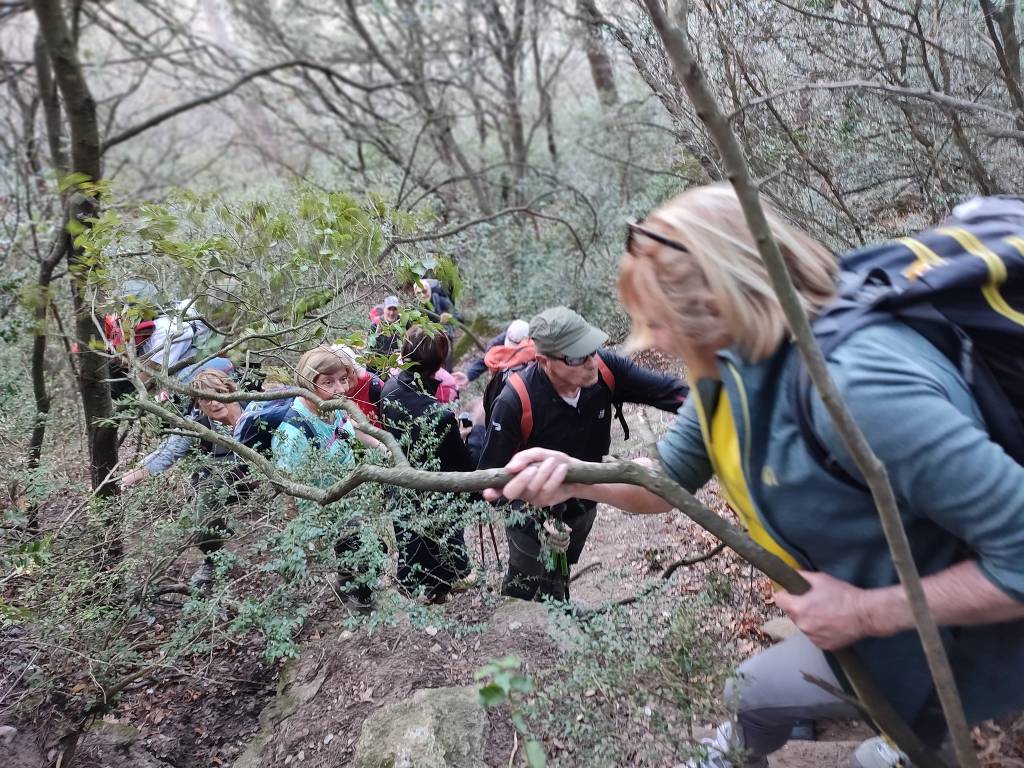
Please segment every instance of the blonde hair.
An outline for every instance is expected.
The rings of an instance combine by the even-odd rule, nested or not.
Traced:
[[[350,377],[355,378],[357,374],[354,366],[350,359],[344,352],[336,351],[329,345],[321,345],[306,352],[301,356],[296,366],[295,375],[295,382],[297,386],[305,388],[311,391],[315,391],[315,378],[320,375],[332,375],[343,371]]]
[[[349,346],[341,344],[334,344],[330,347],[335,352],[345,356],[353,366],[357,376],[361,376],[367,369],[360,361],[356,352]]]
[[[745,358],[755,363],[773,353],[789,333],[785,317],[733,189],[724,183],[688,189],[652,212],[643,225],[686,246],[686,253],[661,245],[648,254],[626,252],[620,268],[619,287],[621,301],[633,319],[633,344],[639,346],[649,341],[642,318],[652,312],[668,318],[674,329],[700,345],[734,344]],[[770,205],[764,205],[769,227],[779,247],[805,311],[813,316],[835,295],[838,266],[834,255],[814,238],[786,222]]]
[[[195,375],[191,382],[193,388],[202,392],[207,392],[215,394],[230,394],[238,391],[238,387],[235,381],[226,373],[223,370],[207,368],[202,370]]]

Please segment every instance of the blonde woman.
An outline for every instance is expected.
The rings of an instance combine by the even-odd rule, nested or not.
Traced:
[[[901,715],[928,742],[938,745],[945,735],[929,674],[871,497],[864,490],[842,482],[818,464],[803,443],[786,388],[797,358],[783,314],[733,192],[723,185],[690,189],[653,212],[644,223],[631,225],[619,283],[621,298],[633,321],[635,338],[683,360],[695,389],[658,449],[663,466],[680,485],[693,492],[716,474],[728,500],[755,540],[804,572],[813,589],[801,597],[780,592],[775,599],[803,632],[745,662],[730,699],[739,703],[736,724],[724,724],[707,746],[707,758],[690,766],[767,766],[766,755],[783,746],[796,720],[855,716],[854,710],[804,680],[802,672],[839,683],[826,652],[852,645]],[[892,320],[854,331],[828,358],[831,374],[875,452],[887,466],[931,607],[943,630],[969,720],[975,722],[1024,708],[1024,470],[990,439],[973,396],[954,364],[911,328]],[[542,507],[573,497],[587,498],[637,513],[667,512],[667,503],[640,488],[614,485],[579,486],[562,482],[573,459],[550,451],[532,450],[516,455],[507,468],[519,475],[500,492]],[[768,219],[806,311],[813,315],[835,296],[836,260],[827,248],[768,209]],[[851,759],[852,766],[901,766],[902,756],[878,738],[861,744]],[[856,471],[817,399],[811,416],[821,440],[849,473]],[[742,749],[745,763],[733,758]]]
[[[271,449],[274,461],[278,468],[320,487],[327,487],[340,479],[355,460],[352,443],[361,436],[343,409],[321,412],[314,402],[305,397],[297,397],[287,415],[276,428],[272,436]],[[354,361],[343,351],[324,344],[308,351],[300,357],[295,369],[295,384],[311,391],[324,401],[346,397],[359,376]],[[372,593],[371,583],[376,579],[376,573],[367,573],[356,561],[361,545],[359,531],[353,530],[336,542],[335,551],[341,560],[338,569],[340,590],[345,593],[352,607],[363,611],[370,608]],[[312,501],[294,500],[297,505],[312,512]],[[378,444],[372,437],[362,436],[372,445]]]
[[[188,479],[196,490],[196,504],[193,515],[196,528],[196,542],[205,559],[189,581],[190,587],[205,589],[213,579],[216,553],[222,549],[230,531],[225,518],[225,508],[240,501],[249,491],[246,465],[241,463],[236,455],[220,445],[205,439],[175,435],[181,439],[178,459],[193,451],[208,459]],[[195,421],[207,428],[228,436],[242,417],[243,402],[225,402],[197,395],[195,405],[200,414]],[[232,394],[239,391],[238,383],[222,370],[210,368],[200,371],[190,383],[195,389],[212,394]]]

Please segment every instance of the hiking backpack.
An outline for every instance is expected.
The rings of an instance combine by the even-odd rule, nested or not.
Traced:
[[[309,442],[320,443],[311,424],[294,409],[294,397],[269,401],[254,401],[249,403],[233,431],[233,437],[244,445],[269,456],[271,452],[273,435],[278,427],[283,423],[290,424],[300,430]]]
[[[854,251],[842,258],[839,297],[821,311],[813,323],[814,333],[826,357],[854,332],[876,322],[898,319],[925,337],[956,365],[975,397],[991,438],[1019,463],[1024,465],[1024,198],[976,198],[956,207],[951,218],[936,228],[911,236]],[[796,375],[792,377],[789,396],[803,440],[815,461],[835,477],[863,489],[864,483],[843,469],[829,453],[814,430],[811,416],[812,384],[801,360]]]
[[[506,372],[506,377],[501,383],[503,388],[506,382],[517,395],[521,406],[520,429],[520,441],[521,447],[526,447],[532,433],[533,423],[532,403],[526,384],[520,372],[527,366],[523,366],[520,370]],[[615,398],[615,391],[616,387],[614,375],[601,356],[597,353],[596,358],[598,367],[599,379],[611,392],[615,417],[619,422],[624,432],[625,439],[629,440],[629,429],[622,412],[622,401]],[[490,421],[490,413],[485,399],[485,412],[488,424]]]

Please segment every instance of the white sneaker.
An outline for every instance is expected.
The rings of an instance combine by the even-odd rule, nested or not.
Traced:
[[[849,762],[850,768],[909,768],[910,764],[906,755],[892,746],[883,737],[877,736],[866,740],[860,744],[851,756]]]
[[[707,758],[693,758],[682,764],[676,768],[739,768],[739,764],[734,764],[727,756],[736,753],[741,747],[732,722],[728,721],[723,723],[717,728],[713,737],[701,739],[700,743],[706,748]],[[767,757],[762,757],[758,759],[742,763],[743,768],[768,768]]]

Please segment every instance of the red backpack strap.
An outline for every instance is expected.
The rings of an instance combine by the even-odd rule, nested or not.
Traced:
[[[599,374],[614,396],[616,386],[615,377],[614,375],[601,356],[597,353],[596,357]]]
[[[615,399],[615,393],[616,383],[614,374],[599,354],[596,357],[600,377],[609,389],[612,396],[612,405],[614,409],[616,419],[618,420],[623,430],[624,435],[624,439],[628,440],[630,436],[630,431],[622,410],[622,402]]]
[[[532,431],[533,423],[532,405],[527,387],[524,380],[518,372],[512,372],[508,378],[508,382],[516,393],[520,401],[521,409],[520,429],[521,433],[521,445],[525,448]]]

